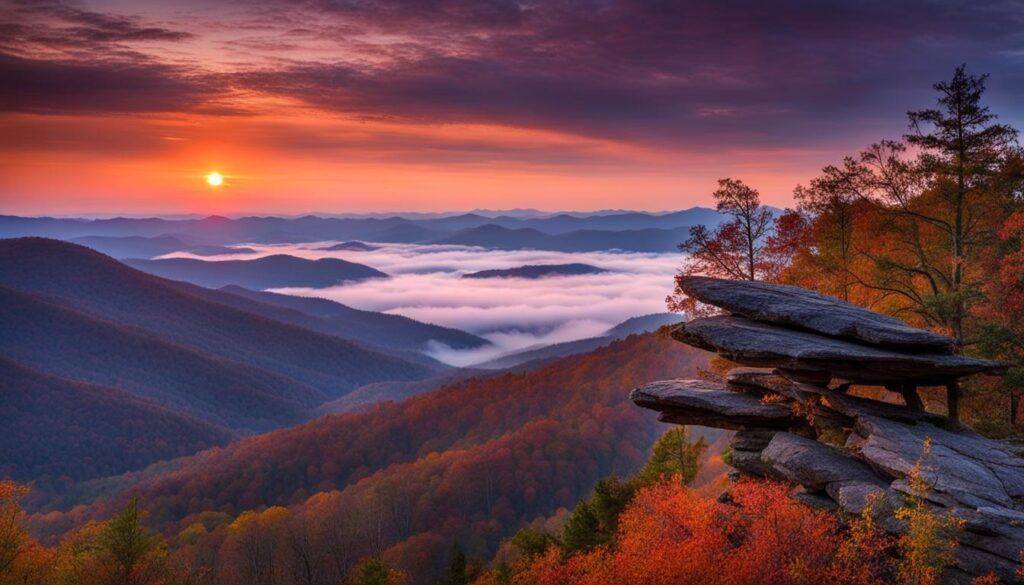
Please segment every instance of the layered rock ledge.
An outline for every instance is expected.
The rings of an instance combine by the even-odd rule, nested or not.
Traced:
[[[656,382],[634,390],[630,396],[637,405],[658,411],[665,422],[716,427],[736,431],[731,442],[731,465],[743,474],[789,481],[800,486],[793,497],[810,504],[858,514],[869,508],[885,529],[898,533],[905,528],[891,513],[911,497],[923,497],[911,487],[914,472],[930,487],[923,496],[935,512],[963,519],[955,565],[944,576],[948,582],[969,583],[971,578],[993,572],[1012,583],[1024,550],[1024,458],[1017,449],[981,436],[942,414],[924,411],[915,391],[919,385],[944,385],[950,388],[950,405],[954,407],[958,380],[965,375],[1002,373],[1002,365],[952,353],[952,340],[829,297],[793,287],[692,277],[682,281],[683,288],[700,301],[727,309],[732,315],[693,320],[672,332],[677,340],[713,351],[743,366],[729,371],[724,381],[676,380]],[[902,393],[904,404],[869,399],[847,393],[851,385],[884,387]]]

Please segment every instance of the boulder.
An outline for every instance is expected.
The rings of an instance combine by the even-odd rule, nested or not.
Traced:
[[[786,432],[776,433],[761,455],[762,460],[787,479],[813,491],[825,490],[829,484],[855,482],[875,485],[884,490],[886,483],[876,476],[868,466],[852,458],[838,449],[823,444],[814,440]]]
[[[975,508],[992,506],[1013,509],[1024,496],[1024,461],[1005,449],[1003,445],[969,431],[952,432],[928,423],[909,425],[882,417],[861,415],[856,418],[856,432],[865,439],[859,450],[860,457],[882,474],[895,479],[906,478],[920,461],[920,473],[936,496],[947,496],[959,504]],[[925,441],[930,442],[930,452],[923,458]]]
[[[997,373],[1005,371],[1006,367],[993,362],[963,356],[934,353],[912,353],[877,347],[759,322],[736,316],[718,316],[693,320],[672,330],[672,336],[679,341],[718,353],[728,359],[747,366],[770,367],[799,371],[825,372],[856,384],[886,384],[945,385],[960,377],[984,372]]]
[[[698,276],[687,276],[679,279],[679,286],[686,293],[702,302],[722,308],[732,313],[755,320],[808,330],[828,336],[847,339],[880,346],[898,348],[902,351],[920,351],[953,354],[954,342],[952,338],[910,326],[897,319],[877,313],[830,296],[799,287],[751,281],[728,280]]]
[[[681,424],[701,425],[734,430],[747,426],[782,428],[788,425],[793,412],[788,405],[763,403],[754,396],[729,390],[725,385],[701,380],[670,380],[652,383],[632,391],[630,397],[637,405],[662,412],[660,420]]]

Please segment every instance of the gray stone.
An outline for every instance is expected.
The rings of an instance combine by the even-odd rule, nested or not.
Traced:
[[[959,503],[973,508],[991,506],[1014,509],[1016,501],[1024,497],[1024,460],[1016,457],[1001,444],[969,431],[952,432],[928,423],[909,425],[880,417],[858,416],[856,422],[857,433],[865,438],[860,450],[860,456],[877,470],[895,479],[906,478],[921,460],[921,475],[937,495],[948,495]],[[929,457],[923,458],[925,440],[931,441]]]
[[[833,499],[826,493],[803,490],[798,490],[791,495],[792,499],[799,502],[816,509],[828,511],[837,511],[839,507]]]
[[[829,336],[855,340],[875,345],[947,353],[952,353],[954,339],[910,326],[900,320],[871,311],[836,298],[798,287],[760,282],[727,280],[697,276],[687,276],[679,280],[680,289],[700,301],[755,320],[769,322],[813,331]]]
[[[736,469],[748,475],[760,477],[765,477],[773,479],[785,479],[761,459],[761,451],[756,451],[734,450],[732,454],[732,466]]]
[[[825,372],[853,383],[875,384],[911,383],[919,385],[936,385],[945,384],[960,377],[985,372],[996,373],[1005,371],[1005,366],[992,362],[958,355],[911,353],[876,347],[758,322],[735,316],[719,316],[693,320],[674,329],[671,335],[678,340],[700,348],[716,351],[724,357],[742,365]]]
[[[786,432],[778,432],[761,454],[761,460],[787,479],[812,490],[824,490],[831,483],[858,482],[875,485],[884,489],[887,485],[876,476],[868,466],[853,459],[841,451],[810,439]]]
[[[860,515],[871,505],[892,509],[901,503],[900,496],[877,481],[864,482],[860,481],[843,481],[831,483],[826,486],[826,491],[839,506],[848,513],[855,515]]]
[[[765,429],[744,427],[738,430],[734,435],[729,445],[734,449],[750,451],[760,451],[766,447],[774,436],[779,431],[776,429]]]
[[[701,380],[672,380],[652,383],[633,390],[629,396],[637,405],[662,412],[661,420],[678,424],[699,425],[735,430],[745,426],[756,426],[778,428],[787,426],[792,416],[791,407],[779,404],[764,404],[757,398],[751,395],[728,390],[725,385]]]

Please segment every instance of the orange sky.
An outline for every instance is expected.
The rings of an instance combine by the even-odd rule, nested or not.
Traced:
[[[559,12],[552,5],[456,0],[411,5],[396,1],[296,3],[287,0],[150,2],[102,0],[29,4],[0,0],[0,25],[9,33],[0,47],[0,155],[0,214],[278,213],[465,210],[528,207],[549,210],[639,209],[671,210],[710,204],[717,178],[738,177],[760,190],[767,204],[786,206],[794,185],[808,180],[825,164],[883,137],[898,137],[905,129],[904,111],[930,104],[929,86],[968,56],[992,73],[992,101],[1010,124],[1020,117],[1021,66],[1011,52],[1021,15],[1008,14],[1004,23],[963,6],[923,18],[910,7],[865,6],[853,2],[768,12],[756,1],[726,6],[690,0],[670,9],[630,0],[611,2],[596,10]],[[212,189],[203,179],[212,170],[227,177],[223,186]],[[887,23],[883,29],[856,28],[857,21]]]

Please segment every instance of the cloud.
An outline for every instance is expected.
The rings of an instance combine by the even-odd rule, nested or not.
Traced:
[[[220,91],[212,82],[187,77],[177,68],[157,63],[139,62],[106,62],[92,63],[29,59],[0,53],[0,77],[5,80],[0,86],[0,109],[5,111],[79,113],[113,112],[124,113],[196,111],[205,108],[209,101],[219,95]]]
[[[212,99],[233,103],[224,113],[247,109],[252,94],[300,102],[342,116],[410,124],[474,124],[534,129],[658,148],[797,148],[833,143],[852,133],[872,137],[901,130],[906,108],[930,103],[928,84],[949,75],[955,65],[967,60],[975,70],[996,72],[1001,90],[1013,94],[1023,90],[1024,13],[1017,2],[976,2],[965,0],[886,2],[787,0],[780,2],[601,0],[526,3],[509,0],[377,0],[267,0],[227,3],[181,14],[157,5],[138,4],[139,15],[128,16],[56,3],[7,2],[9,18],[1,20],[0,51],[32,62],[5,63],[29,82],[28,90],[5,96],[5,107],[23,109],[41,99],[49,110],[110,107],[130,111],[193,110]],[[101,94],[99,81],[124,90],[127,99],[105,99],[115,92]],[[303,145],[338,144],[323,136],[293,139]],[[65,99],[48,94],[58,82],[69,91]],[[467,157],[466,151],[440,152],[438,159]],[[173,43],[175,62],[156,45]]]
[[[781,3],[696,1],[669,3],[641,1],[586,1],[529,4],[493,3],[456,2],[324,2],[316,4],[323,18],[356,22],[365,30],[363,47],[346,42],[344,60],[319,59],[244,72],[239,79],[254,90],[296,98],[324,109],[353,115],[427,123],[476,123],[537,128],[653,145],[805,145],[833,139],[830,133],[850,126],[852,117],[878,128],[900,122],[906,101],[881,118],[876,112],[899,94],[927,95],[928,83],[948,75],[956,64],[966,59],[980,68],[998,67],[1019,88],[1024,88],[1018,57],[1008,57],[1006,51],[1021,50],[1024,15],[1014,3],[981,3],[964,1],[887,3],[786,1]]]
[[[624,320],[641,315],[665,311],[664,298],[672,288],[672,278],[680,262],[678,254],[610,253],[566,253],[543,251],[504,251],[458,246],[381,245],[377,250],[362,252],[327,252],[316,249],[324,244],[269,246],[252,245],[256,254],[230,256],[234,259],[247,259],[274,253],[285,253],[308,258],[335,257],[372,266],[389,274],[391,278],[318,289],[290,288],[276,291],[290,294],[328,298],[357,308],[403,315],[425,322],[458,328],[485,336],[494,346],[468,352],[454,351],[439,345],[434,348],[434,356],[456,365],[468,365],[522,348],[597,336]],[[599,274],[535,279],[462,279],[461,274],[492,268],[509,268],[530,264],[557,264],[576,262],[591,264],[611,271]],[[189,257],[184,252],[172,256]]]

